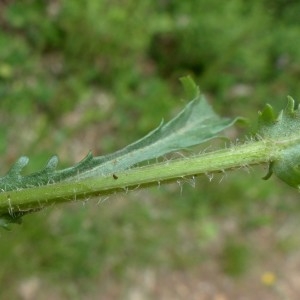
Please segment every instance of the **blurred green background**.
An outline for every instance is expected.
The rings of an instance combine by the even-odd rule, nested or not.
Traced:
[[[267,102],[280,109],[285,106],[287,96],[300,97],[300,57],[300,2],[291,0],[233,0],[229,1],[205,0],[149,0],[141,1],[129,0],[53,1],[29,0],[19,1],[7,0],[0,3],[0,143],[2,175],[19,156],[26,155],[32,158],[26,171],[38,170],[54,152],[60,156],[60,167],[68,166],[80,160],[91,150],[99,156],[116,150],[141,137],[158,125],[163,118],[168,119],[175,115],[186,103],[178,77],[191,74],[221,116],[245,116],[255,121],[258,111]],[[195,186],[182,182],[145,190],[51,208],[26,218],[22,226],[14,226],[10,232],[1,231],[0,299],[236,299],[244,294],[250,299],[282,299],[280,294],[295,300],[291,291],[300,293],[294,262],[299,262],[299,193],[273,178],[265,182],[260,179],[267,171],[263,168],[244,168],[235,172],[215,176],[211,182],[204,176],[196,180]],[[245,132],[231,130],[233,141]],[[261,278],[265,273],[273,275],[275,279],[269,282]]]

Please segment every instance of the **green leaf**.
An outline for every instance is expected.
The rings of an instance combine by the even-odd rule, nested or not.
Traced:
[[[259,112],[259,126],[258,135],[266,141],[271,141],[278,144],[284,144],[276,160],[270,162],[268,175],[266,175],[264,179],[268,179],[273,172],[282,180],[291,186],[296,187],[300,187],[300,113],[299,106],[295,110],[295,101],[290,97],[288,97],[288,102],[286,108],[279,113],[277,117],[276,117],[272,107],[270,105],[266,105],[265,109],[261,112]]]
[[[178,115],[166,124],[162,122],[158,127],[141,139],[114,153],[103,156],[95,157],[90,153],[80,162],[71,167],[61,170],[57,170],[58,160],[58,156],[52,156],[42,170],[26,175],[22,175],[22,171],[29,161],[27,157],[23,156],[18,159],[5,176],[0,178],[0,190],[6,194],[3,200],[5,210],[0,217],[0,226],[7,228],[9,223],[18,223],[23,215],[39,210],[41,207],[40,200],[36,203],[33,201],[31,206],[22,205],[22,210],[19,205],[15,206],[7,192],[10,191],[19,191],[23,189],[52,185],[55,190],[55,183],[77,183],[86,179],[104,177],[119,178],[114,174],[126,170],[142,162],[158,158],[168,153],[188,148],[205,142],[212,139],[222,137],[218,134],[241,118],[232,119],[219,117],[212,109],[205,99],[200,93],[198,88],[191,78],[183,78],[182,81],[189,95],[194,98]]]
[[[218,134],[223,130],[235,123],[237,119],[234,120],[220,117],[215,113],[205,99],[203,95],[200,95],[199,89],[189,77],[181,79],[189,94],[197,97],[192,101],[173,119],[165,124],[161,123],[158,127],[141,139],[114,153],[105,156],[95,157],[90,153],[79,163],[69,168],[62,170],[55,170],[59,159],[55,156],[52,156],[43,170],[24,176],[20,175],[22,170],[29,160],[27,157],[21,157],[4,177],[0,178],[0,190],[5,191],[16,190],[24,188],[39,186],[65,181],[79,180],[96,176],[104,176],[125,170],[141,162],[160,157],[168,153],[176,151],[200,144],[214,138],[220,137]]]

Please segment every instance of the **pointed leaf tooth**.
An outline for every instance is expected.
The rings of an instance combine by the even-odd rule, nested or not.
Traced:
[[[74,169],[78,170],[76,171],[81,171],[85,169],[85,168],[89,168],[92,163],[93,165],[93,162],[95,159],[91,151],[89,151],[87,155],[78,163],[75,166],[74,164]]]
[[[9,175],[19,175],[23,168],[28,164],[29,160],[29,158],[25,156],[23,156],[19,158],[11,168],[8,172]]]
[[[295,103],[294,99],[290,96],[286,97],[288,98],[288,102],[286,108],[285,106],[284,112],[288,114],[289,115],[294,115],[295,110],[294,112]]]
[[[58,164],[58,157],[55,155],[51,157],[47,163],[46,167],[45,168],[45,169],[54,170],[55,170]]]
[[[272,124],[274,123],[276,119],[274,113],[273,107],[271,105],[267,104],[266,104],[263,110],[264,111],[259,111],[259,123],[261,123],[263,125],[267,125]]]
[[[281,110],[278,115],[275,121],[278,122],[282,121],[284,113],[284,110]]]
[[[186,94],[189,100],[190,99],[194,99],[200,95],[200,90],[199,88],[191,77],[192,76],[186,76],[180,78],[181,83],[183,86]]]

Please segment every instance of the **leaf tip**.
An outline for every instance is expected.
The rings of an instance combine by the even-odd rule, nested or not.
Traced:
[[[287,97],[288,101],[286,108],[284,109],[285,113],[290,114],[288,115],[292,115],[295,111],[294,109],[295,107],[295,100],[290,96]]]
[[[266,104],[263,110],[258,112],[258,120],[260,124],[267,124],[274,123],[276,119],[273,108],[270,104]]]
[[[55,170],[58,164],[58,157],[59,156],[55,155],[51,157],[47,163],[46,168],[46,169],[51,170]]]
[[[29,160],[30,159],[26,156],[21,156],[14,164],[8,172],[8,174],[13,175],[20,174],[20,173],[24,167],[28,164]]]
[[[200,95],[200,91],[199,87],[192,78],[191,76],[184,76],[179,79],[184,88],[185,92],[187,95],[189,99],[193,99],[199,96]]]

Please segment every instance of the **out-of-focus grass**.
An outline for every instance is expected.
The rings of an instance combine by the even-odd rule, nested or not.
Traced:
[[[298,81],[300,57],[296,39],[300,33],[298,17],[292,13],[300,7],[296,1],[286,6],[280,1],[253,1],[249,3],[239,0],[221,3],[217,1],[167,1],[156,3],[152,1],[139,2],[128,0],[118,4],[111,1],[51,1],[47,3],[29,1],[1,3],[0,62],[0,148],[3,174],[18,156],[26,154],[32,158],[27,170],[32,171],[42,166],[50,155],[56,153],[61,157],[61,165],[72,164],[82,158],[90,149],[100,155],[120,148],[140,137],[180,109],[184,104],[178,77],[191,73],[221,115],[241,115],[255,118],[257,110],[267,101],[280,108],[286,104],[284,98],[288,93],[296,97],[300,94]],[[14,226],[11,232],[1,232],[1,267],[0,282],[8,288],[0,290],[1,297],[16,299],[19,284],[28,277],[37,276],[49,280],[63,292],[75,280],[78,294],[85,292],[94,279],[109,277],[113,280],[124,280],[129,269],[135,267],[178,269],[198,268],[203,260],[219,260],[221,269],[239,277],[263,257],[264,243],[274,247],[272,251],[286,254],[300,246],[291,236],[299,233],[296,226],[299,209],[298,193],[280,184],[273,178],[266,182],[260,181],[264,171],[258,169],[217,176],[210,182],[205,176],[196,180],[196,189],[183,182],[178,184],[115,196],[106,201],[99,199],[48,209],[38,214],[26,217],[22,227]],[[273,241],[261,243],[255,233],[270,229]]]

